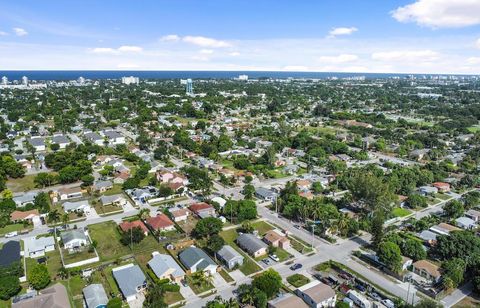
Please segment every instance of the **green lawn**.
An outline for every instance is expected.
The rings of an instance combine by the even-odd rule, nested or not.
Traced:
[[[304,254],[310,253],[312,250],[311,246],[310,246],[307,244],[303,244],[299,241],[296,239],[292,237],[289,237],[290,241],[291,247],[301,253]]]
[[[97,204],[94,208],[99,215],[107,215],[116,213],[123,212],[123,210],[121,206],[108,205],[104,206],[99,204]]]
[[[235,241],[238,236],[238,234],[236,230],[235,229],[231,229],[226,231],[221,231],[220,234],[225,241],[225,242],[231,246],[241,254],[244,256],[244,262],[242,266],[240,266],[239,270],[245,275],[249,275],[259,271],[261,270],[261,267],[248,255],[236,245]]]
[[[117,224],[111,220],[106,222],[90,225],[88,226],[90,237],[97,242],[97,251],[101,260],[104,261],[109,260],[113,260],[126,255],[131,254],[131,250],[125,246],[120,243],[121,234],[117,228]]]
[[[452,197],[441,193],[437,193],[436,192],[435,197],[444,201],[447,200],[451,199]]]
[[[201,285],[197,285],[193,283],[193,281],[192,277],[187,275],[186,278],[190,287],[195,294],[200,294],[205,292],[214,288],[214,287],[210,282],[206,282]]]
[[[404,217],[410,214],[411,212],[410,210],[402,208],[397,207],[392,210],[392,214],[396,217]]]
[[[181,294],[180,292],[166,292],[164,296],[165,301],[167,305],[170,305],[178,302],[184,300],[184,298]]]
[[[477,133],[476,132],[480,131],[480,125],[475,125],[467,128],[469,132],[473,133]]]
[[[85,260],[91,259],[96,257],[96,255],[94,251],[92,251],[90,253],[89,249],[86,248],[82,251],[70,253],[69,251],[62,248],[62,252],[65,265],[66,264],[70,264]]]
[[[261,236],[265,235],[268,231],[275,229],[275,227],[263,221],[259,221],[252,223],[252,227],[256,229]]]
[[[22,224],[12,224],[8,225],[4,226],[6,227],[0,228],[0,236],[2,236],[10,232],[16,231],[20,231],[24,229],[24,225]],[[32,229],[31,227],[27,227],[26,229]]]
[[[23,192],[35,189],[34,179],[37,175],[26,175],[22,178],[8,179],[7,184],[7,188],[13,191],[14,192]]]
[[[301,274],[295,274],[286,278],[287,281],[292,285],[297,288],[298,288],[310,282],[310,279],[305,276]]]
[[[222,277],[227,283],[233,282],[234,280],[226,271],[222,269],[219,273]]]
[[[124,191],[122,189],[122,185],[118,184],[114,184],[112,188],[112,189],[107,190],[103,195],[109,196],[110,195],[120,194]]]

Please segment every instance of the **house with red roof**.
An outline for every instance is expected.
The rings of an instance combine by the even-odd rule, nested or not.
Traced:
[[[432,185],[437,188],[439,192],[449,192],[451,189],[451,187],[449,183],[441,182],[436,182],[432,184]]]
[[[147,236],[149,232],[148,228],[145,225],[141,220],[135,220],[135,221],[128,222],[130,221],[125,221],[119,224],[119,228],[124,232],[128,232],[133,228],[139,227],[144,233],[146,237]]]
[[[216,215],[215,208],[211,205],[207,203],[203,202],[198,202],[200,203],[195,203],[191,205],[190,205],[189,209],[194,213],[201,218],[210,217],[216,217]]]
[[[175,229],[174,223],[172,222],[168,216],[163,213],[161,213],[154,217],[150,217],[146,219],[146,223],[155,231],[171,231]]]

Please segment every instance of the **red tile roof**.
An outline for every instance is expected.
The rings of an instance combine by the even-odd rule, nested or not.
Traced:
[[[202,210],[209,209],[213,209],[213,206],[210,205],[204,202],[199,202],[201,203],[195,203],[189,206],[190,210],[196,213]]]
[[[147,224],[151,226],[154,230],[160,230],[174,225],[174,223],[164,214],[162,213],[154,217],[150,217],[146,219]]]
[[[11,213],[10,216],[11,221],[15,221],[27,219],[26,218],[31,215],[34,216],[38,216],[40,215],[38,210],[37,209],[33,209],[33,210],[26,211],[22,212],[23,211],[17,211],[17,210]]]
[[[120,229],[124,232],[126,232],[133,228],[138,227],[139,227],[146,233],[148,233],[148,229],[142,221],[138,220],[130,222],[126,221],[119,224]]]

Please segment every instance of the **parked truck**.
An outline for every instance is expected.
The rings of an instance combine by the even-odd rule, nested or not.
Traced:
[[[349,298],[358,306],[362,308],[370,308],[371,306],[371,304],[369,300],[358,292],[354,290],[349,290],[348,294],[348,298]]]

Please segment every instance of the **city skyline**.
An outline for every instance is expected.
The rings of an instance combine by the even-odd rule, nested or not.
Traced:
[[[145,1],[141,6],[125,2],[106,1],[99,3],[92,1],[65,4],[57,1],[40,4],[30,0],[14,3],[0,2],[0,67],[5,70],[205,70],[347,72],[374,73],[477,74],[480,69],[480,2],[469,0],[451,1],[441,0],[408,0],[404,1],[364,1],[323,1],[319,3],[308,1],[301,3],[263,1],[259,3],[231,1]]]

